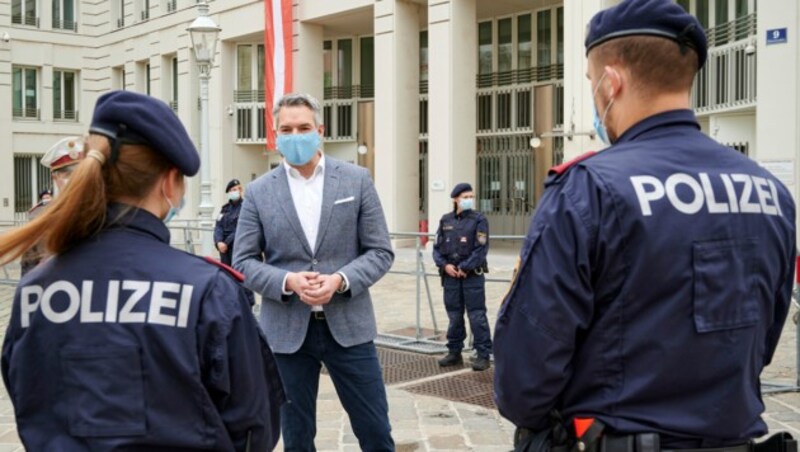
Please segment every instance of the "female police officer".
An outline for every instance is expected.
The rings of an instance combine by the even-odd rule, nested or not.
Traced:
[[[2,353],[3,378],[14,405],[19,434],[27,450],[81,451],[86,450],[267,450],[275,446],[279,433],[279,408],[284,394],[272,355],[249,310],[245,291],[231,272],[169,246],[169,232],[164,223],[175,214],[185,194],[184,177],[198,173],[199,156],[180,121],[164,102],[132,92],[116,91],[98,98],[86,147],[86,158],[80,163],[64,192],[35,221],[0,237],[0,260],[12,260],[42,237],[54,256],[23,278],[18,287]]]

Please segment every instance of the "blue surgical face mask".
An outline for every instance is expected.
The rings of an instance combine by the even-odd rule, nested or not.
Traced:
[[[470,199],[463,199],[459,201],[459,205],[462,211],[465,211],[472,210],[474,206],[474,199],[468,198]]]
[[[235,202],[239,200],[241,196],[239,192],[237,191],[232,191],[228,193],[228,199],[233,202]]]
[[[602,82],[606,76],[605,72],[599,81],[592,92],[593,121],[593,125],[598,137],[603,143],[607,145],[611,144],[605,124],[605,120],[610,109],[615,99],[611,99],[604,112],[602,118],[600,117],[594,100]]]
[[[290,165],[297,166],[302,166],[309,162],[315,155],[321,144],[321,138],[317,130],[302,134],[290,134],[278,135],[277,140],[277,146],[279,151]]]
[[[169,198],[165,196],[167,202],[170,207],[167,214],[163,220],[165,224],[175,217],[185,205],[185,198],[182,198],[178,207],[175,207],[169,199]]]

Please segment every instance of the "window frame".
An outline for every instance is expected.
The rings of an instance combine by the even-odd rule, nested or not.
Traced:
[[[77,122],[79,119],[79,85],[80,75],[79,70],[58,68],[53,70],[53,119],[56,121],[64,121]],[[73,108],[71,118],[65,106],[66,100],[65,96],[66,92],[64,87],[67,73],[72,74],[73,78],[72,94],[73,98]],[[58,102],[60,109],[56,109],[56,88],[57,76],[59,76],[60,90],[60,98]],[[62,114],[57,114],[58,111]]]

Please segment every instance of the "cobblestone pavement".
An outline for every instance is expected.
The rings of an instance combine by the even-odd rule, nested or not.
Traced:
[[[409,393],[402,388],[417,382],[406,382],[388,386],[390,415],[398,451],[510,451],[513,426],[499,416],[496,410]],[[380,331],[385,332],[403,329],[416,325],[417,312],[416,281],[413,275],[389,274],[373,287],[372,292]],[[329,378],[324,374],[321,379],[318,407],[318,431],[316,443],[320,451],[359,451],[355,437]],[[785,393],[765,396],[766,410],[764,416],[771,430],[784,429],[800,437],[800,393]],[[789,320],[783,334],[780,345],[772,364],[764,373],[764,381],[790,386],[795,381],[796,345],[796,326]],[[12,405],[4,391],[0,395],[0,452],[23,450],[17,437]],[[510,277],[516,257],[514,245],[494,245],[490,256],[491,278],[506,279]],[[446,329],[446,316],[443,308],[441,288],[437,277],[428,277],[431,301],[439,329]],[[487,287],[487,304],[490,323],[493,327],[498,306],[508,286],[507,282],[488,282]],[[8,320],[14,287],[0,285],[0,336],[4,331]],[[414,250],[399,249],[393,271],[414,271]],[[420,315],[422,328],[433,329],[433,323],[424,285],[421,280]],[[429,253],[424,253],[424,261],[429,273],[435,272]],[[457,372],[473,372],[469,369]]]

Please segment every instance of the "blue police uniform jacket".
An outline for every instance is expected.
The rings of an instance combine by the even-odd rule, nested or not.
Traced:
[[[202,259],[169,246],[169,232],[161,220],[143,210],[111,204],[107,217],[112,221],[98,235],[45,262],[20,281],[2,351],[2,375],[15,409],[19,436],[28,451],[180,450],[245,450],[248,440],[252,451],[272,450],[279,437],[279,410],[285,396],[273,356],[250,311],[244,290],[229,272]]]
[[[446,214],[441,218],[433,250],[433,257],[436,264],[439,268],[443,268],[448,264],[452,264],[466,272],[483,269],[485,267],[488,248],[488,222],[484,215],[474,210],[467,210],[458,215],[454,211]]]
[[[214,243],[224,242],[231,249],[233,245],[241,207],[243,203],[241,199],[236,202],[229,202],[222,207],[218,218],[215,225],[214,236]]]
[[[498,315],[495,333],[495,394],[500,413],[519,426],[537,430],[548,427],[548,412],[557,408],[565,418],[595,417],[618,433],[656,432],[662,435],[662,447],[712,447],[735,444],[765,434],[759,376],[773,356],[790,304],[795,258],[795,206],[786,188],[771,174],[751,160],[702,134],[691,110],[676,110],[649,117],[629,129],[607,150],[574,164],[565,173],[551,175],[525,240],[516,277]]]

